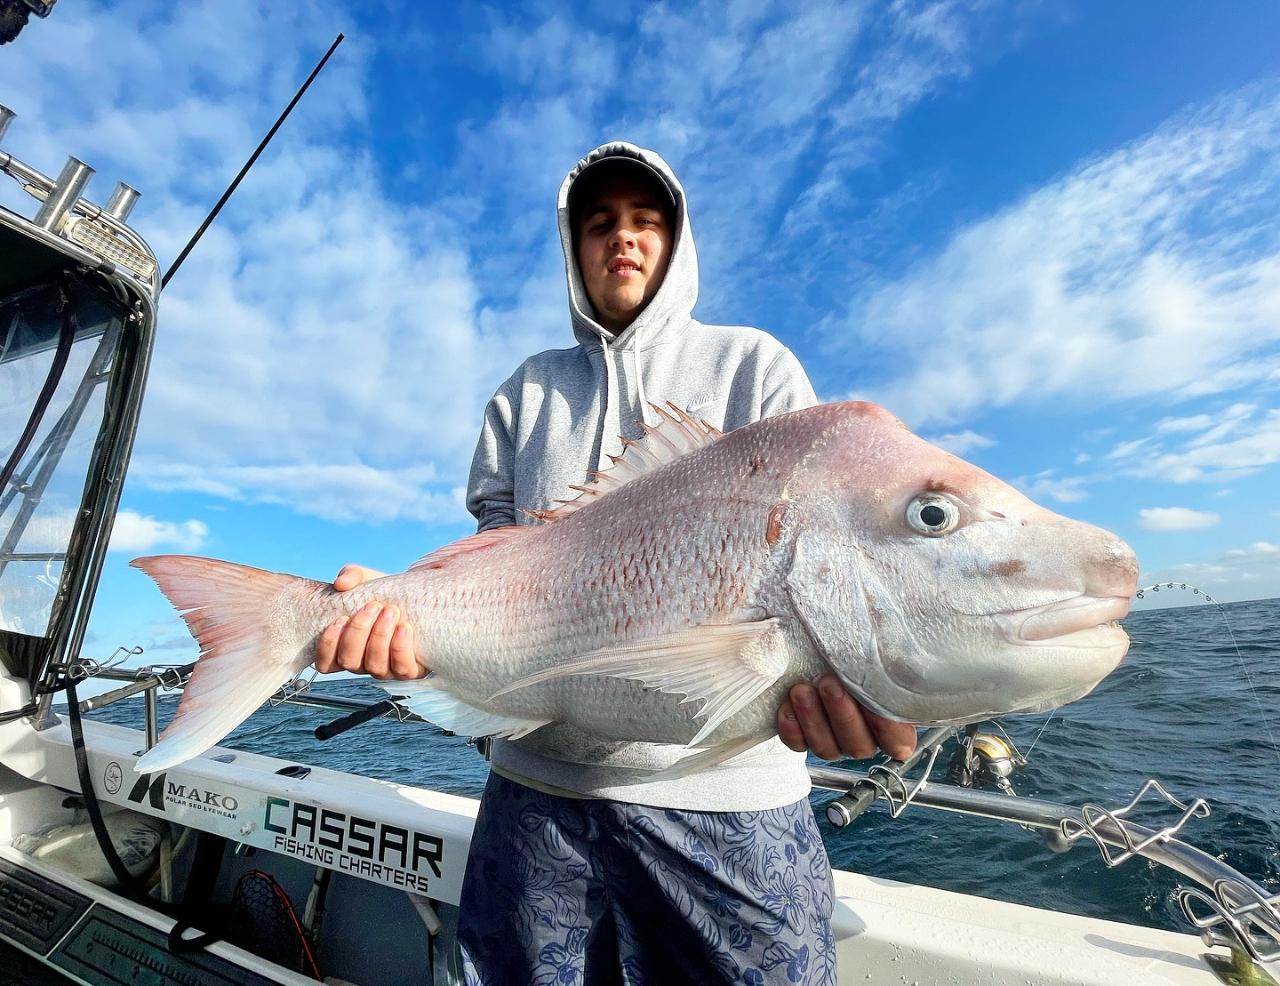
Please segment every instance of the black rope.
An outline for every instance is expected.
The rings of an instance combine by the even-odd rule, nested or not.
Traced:
[[[216,927],[208,931],[202,929],[227,923],[209,908],[227,843],[223,837],[209,832],[197,831],[195,848],[177,921],[170,930],[167,941],[171,953],[180,954],[200,950],[224,938],[224,929]],[[194,937],[185,938],[186,931],[198,931]]]
[[[0,713],[0,725],[19,720],[36,713],[39,709],[39,703],[36,699],[47,695],[51,696],[67,689],[70,681],[70,676],[75,668],[64,665],[54,665],[54,670],[61,670],[63,676],[59,682],[47,688],[43,688],[37,691],[32,701],[20,708]],[[40,638],[43,643],[45,638]]]
[[[44,384],[26,424],[8,460],[0,471],[0,493],[7,489],[20,462],[33,440],[46,411],[57,389],[68,359],[78,324],[75,312],[64,289],[60,289],[59,307],[64,309],[64,313],[56,351]]]
[[[38,709],[38,704],[30,701],[27,705],[15,710],[11,710],[0,714],[0,725],[6,724],[26,717],[35,713]]]
[[[147,886],[127,869],[115,850],[105,824],[99,803],[93,788],[89,767],[78,700],[73,679],[68,675],[65,681],[73,749],[81,790],[94,832],[102,852],[109,866],[119,882],[121,891],[127,896],[148,906],[154,905],[148,898]]]
[[[105,859],[120,885],[119,889],[122,894],[147,907],[174,915],[177,919],[168,936],[168,947],[175,954],[200,950],[222,938],[224,931],[217,929],[201,933],[192,938],[183,937],[188,930],[201,930],[192,920],[196,914],[207,908],[221,865],[226,839],[210,833],[200,832],[181,907],[168,907],[151,897],[147,883],[129,872],[113,846],[92,781],[89,767],[78,698],[73,677],[66,675],[62,686],[67,694],[72,743],[81,792],[95,836]],[[199,921],[203,926],[214,922],[210,914]]]

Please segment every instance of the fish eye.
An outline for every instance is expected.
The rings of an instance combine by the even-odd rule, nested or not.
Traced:
[[[947,497],[936,494],[924,494],[914,498],[908,506],[906,514],[907,523],[912,529],[928,536],[941,536],[949,533],[959,525],[960,512],[956,503]]]

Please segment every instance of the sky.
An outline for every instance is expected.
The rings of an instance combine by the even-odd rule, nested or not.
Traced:
[[[1218,4],[1074,2],[739,2],[449,5],[330,0],[276,4],[229,0],[103,2],[62,3],[0,51],[0,101],[18,113],[4,148],[49,173],[73,153],[98,169],[88,195],[103,201],[117,179],[143,191],[131,220],[166,267],[339,30],[346,41],[161,299],[157,342],[137,444],[85,652],[104,657],[120,646],[143,646],[143,661],[190,660],[195,646],[158,591],[126,563],[138,554],[189,551],[327,580],[347,561],[391,571],[474,529],[461,498],[486,399],[528,354],[572,344],[554,206],[561,178],[593,145],[620,138],[660,151],[685,183],[701,267],[700,320],[764,327],[799,355],[823,400],[863,397],[884,404],[917,431],[1019,487],[1048,508],[1114,530],[1137,550],[1143,583],[1184,580],[1223,600],[1280,597],[1280,149],[1280,6],[1263,0]],[[6,182],[0,200],[31,215],[33,204]],[[1200,602],[1189,593],[1161,594],[1159,604]]]

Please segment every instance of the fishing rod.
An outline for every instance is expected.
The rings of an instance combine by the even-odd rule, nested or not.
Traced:
[[[341,31],[298,90],[209,213],[181,251],[162,278],[161,287],[165,288],[207,229],[211,225],[244,178],[328,61],[345,36]]]

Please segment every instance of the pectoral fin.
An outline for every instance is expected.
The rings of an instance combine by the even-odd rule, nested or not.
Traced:
[[[634,680],[661,691],[683,696],[685,702],[702,701],[698,716],[706,721],[688,745],[700,746],[724,722],[760,696],[785,673],[789,660],[778,619],[770,619],[756,622],[719,625],[706,625],[595,651],[512,682],[493,695],[492,699],[534,685],[574,675],[595,674]]]

